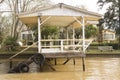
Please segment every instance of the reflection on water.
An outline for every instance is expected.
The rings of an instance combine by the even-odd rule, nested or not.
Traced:
[[[62,59],[59,59],[57,63],[59,65],[53,65],[53,66],[56,70],[57,71],[53,71],[47,67],[44,68],[44,72],[39,72],[39,66],[35,65],[35,63],[32,63],[30,66],[30,72],[28,73],[20,74],[22,73],[18,74],[5,74],[9,69],[9,64],[5,61],[1,61],[0,66],[0,80],[120,80],[120,58],[105,58],[97,57],[94,57],[90,58],[86,58],[85,62],[86,66],[86,71],[84,72],[83,73],[82,68],[81,59],[76,59],[76,64],[74,67],[73,62],[71,59],[66,65],[62,65],[62,63],[66,60]]]

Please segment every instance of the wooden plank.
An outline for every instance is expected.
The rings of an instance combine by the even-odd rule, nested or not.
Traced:
[[[58,53],[42,53],[45,57],[46,58],[75,58],[84,57],[87,56],[83,53],[77,52],[70,53],[72,52],[66,52],[60,53],[62,52]]]

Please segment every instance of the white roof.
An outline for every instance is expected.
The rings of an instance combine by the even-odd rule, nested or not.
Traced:
[[[84,18],[86,22],[89,21],[98,21],[98,19],[99,19],[103,16],[100,14],[89,11],[79,8],[68,5],[61,3],[58,4],[44,8],[39,8],[41,9],[27,12],[20,13],[18,16],[21,20],[23,23],[31,25],[29,24],[37,24],[38,20],[37,17],[40,16],[41,18],[41,22],[45,20],[47,17],[51,16],[51,18],[47,20],[44,24],[44,25],[48,25],[63,26],[67,26],[71,24],[76,27],[80,26],[81,25],[77,23],[73,17],[73,16],[79,19],[80,20],[81,20],[81,16],[84,16]]]

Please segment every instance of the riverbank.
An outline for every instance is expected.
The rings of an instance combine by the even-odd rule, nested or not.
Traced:
[[[115,53],[117,52],[95,52],[97,53],[93,52],[95,53],[90,52],[86,52],[86,57],[120,57],[120,52]],[[16,58],[28,58],[35,54],[37,52],[32,53],[34,52],[29,53],[31,52],[24,52],[26,53],[22,53],[15,57]],[[12,52],[6,53],[8,52],[4,53],[0,53],[0,58],[3,59],[1,58],[7,59],[14,55],[15,54],[17,53],[15,52],[10,53]]]

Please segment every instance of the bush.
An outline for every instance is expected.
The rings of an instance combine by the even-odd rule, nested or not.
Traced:
[[[100,43],[102,44],[96,43],[95,44],[93,43],[89,45],[92,46],[112,46],[114,50],[115,49],[120,49],[118,47],[118,43]]]
[[[17,42],[15,41],[18,41],[14,38],[10,36],[9,36],[5,39],[4,44],[4,45],[8,51],[12,51],[16,50],[16,46],[18,46]]]
[[[109,43],[108,45],[113,47],[113,49],[119,49],[118,44],[119,43]]]
[[[1,44],[3,40],[2,33],[0,31],[0,44]]]

